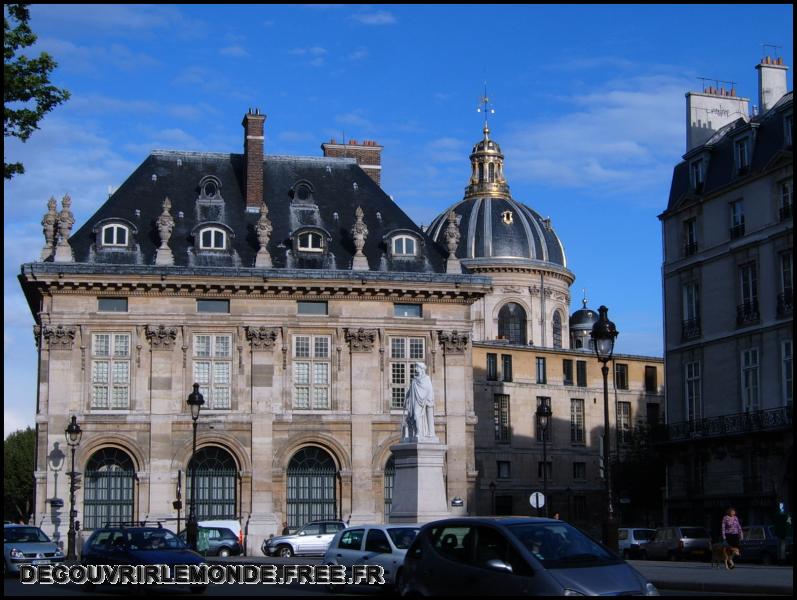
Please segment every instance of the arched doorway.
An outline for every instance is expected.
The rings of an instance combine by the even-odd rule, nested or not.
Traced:
[[[391,455],[386,464],[384,470],[384,523],[388,523],[392,505],[395,471],[395,465],[394,456]]]
[[[87,462],[84,479],[84,495],[83,528],[89,530],[104,526],[108,522],[116,523],[133,521],[134,511],[134,483],[136,478],[134,464],[129,455],[118,448],[104,448],[94,453]]]
[[[524,345],[527,343],[526,326],[526,312],[519,304],[510,302],[504,305],[500,310],[498,316],[498,333],[499,339],[504,339],[513,344],[520,344]]]
[[[297,528],[312,520],[321,519],[334,519],[338,517],[337,494],[338,469],[330,454],[318,447],[309,446],[299,450],[291,459],[287,471],[287,520],[290,528]]]
[[[197,451],[195,458],[189,462],[187,473],[187,498],[189,503],[186,508],[190,510],[191,489],[192,481],[192,470],[196,465],[196,494],[194,498],[197,520],[229,519],[236,519],[237,493],[237,466],[235,460],[231,454],[222,448],[214,446],[207,446]]]

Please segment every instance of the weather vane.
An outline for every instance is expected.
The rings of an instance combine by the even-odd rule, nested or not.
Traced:
[[[489,114],[494,114],[495,110],[494,109],[487,94],[487,83],[485,80],[484,85],[484,94],[480,97],[479,104],[477,108],[477,112],[484,113],[484,124],[487,128]]]

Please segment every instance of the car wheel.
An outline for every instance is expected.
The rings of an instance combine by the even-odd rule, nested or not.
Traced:
[[[293,551],[291,547],[287,545],[282,545],[277,547],[277,555],[284,558],[288,558],[293,556]]]
[[[230,555],[230,551],[227,547],[223,547],[218,551],[218,556],[223,557],[229,557]]]
[[[761,564],[766,565],[771,565],[773,562],[772,556],[769,553],[765,552],[760,557]]]

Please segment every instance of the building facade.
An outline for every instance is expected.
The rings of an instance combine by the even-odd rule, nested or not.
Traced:
[[[687,94],[687,152],[674,170],[668,207],[659,217],[662,223],[667,399],[667,438],[661,447],[668,459],[667,499],[670,522],[704,524],[716,532],[724,509],[733,504],[745,523],[771,523],[781,501],[791,507],[792,495],[793,216],[792,92],[787,92],[786,68],[780,60],[767,57],[756,67],[759,74],[759,110],[748,113],[749,100],[737,97],[735,90],[711,87]]]

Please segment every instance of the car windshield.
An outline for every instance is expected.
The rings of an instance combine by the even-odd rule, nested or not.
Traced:
[[[682,528],[682,538],[698,539],[709,538],[710,536],[704,528],[692,528],[688,527],[686,528]]]
[[[4,543],[12,543],[51,542],[47,535],[42,532],[38,527],[4,527]]]
[[[589,567],[620,563],[620,559],[610,553],[601,546],[579,531],[566,523],[532,523],[512,525],[507,528],[547,569],[564,568]]]
[[[407,550],[419,532],[419,528],[406,527],[404,528],[391,528],[387,530],[390,537],[397,549]]]
[[[150,530],[130,532],[130,550],[171,550],[184,549],[187,547],[184,542],[170,531],[161,529]]]

